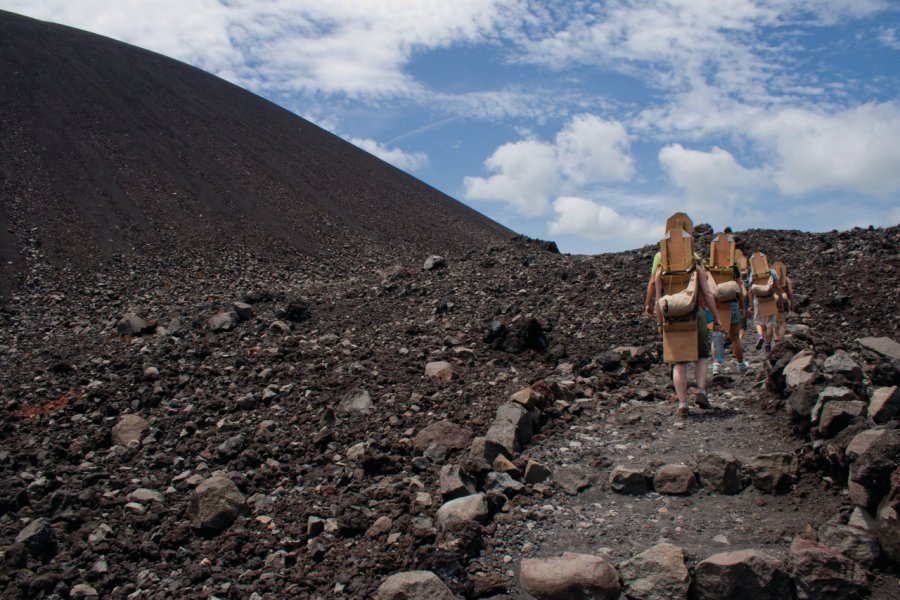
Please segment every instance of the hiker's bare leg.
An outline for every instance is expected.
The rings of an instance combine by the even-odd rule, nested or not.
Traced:
[[[687,363],[678,363],[674,365],[673,372],[673,381],[679,405],[684,406],[687,404],[687,390],[688,386],[687,369]]]
[[[740,363],[743,359],[743,350],[741,340],[741,335],[742,331],[739,325],[732,325],[729,332],[732,345],[732,348],[735,359]]]
[[[695,376],[698,388],[701,390],[705,391],[707,386],[707,379],[708,359],[704,358],[700,358],[695,364]]]

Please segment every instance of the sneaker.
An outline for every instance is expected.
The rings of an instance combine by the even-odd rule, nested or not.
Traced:
[[[770,353],[771,351],[771,344],[765,344],[764,350],[766,353]]]
[[[694,397],[696,405],[702,409],[710,409],[711,407],[706,391],[702,390],[698,390]]]
[[[679,417],[687,417],[689,413],[688,407],[685,405],[679,405],[677,408],[676,412],[676,416]]]
[[[712,374],[714,375],[718,375],[720,371],[720,362],[716,361],[717,362],[713,362],[712,369]]]
[[[754,349],[758,350],[763,346],[764,342],[764,338],[761,336],[759,336],[758,339],[755,344]]]
[[[738,365],[739,370],[741,373],[745,373],[748,369],[748,364],[746,360],[739,362]]]

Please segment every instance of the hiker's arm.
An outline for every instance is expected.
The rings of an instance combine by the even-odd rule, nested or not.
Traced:
[[[706,305],[713,315],[715,328],[716,327],[721,329],[722,324],[719,316],[715,299],[708,285],[706,272],[699,266],[697,268],[698,274],[697,272],[700,287],[700,291],[703,295],[704,300]]]
[[[662,297],[662,292],[661,271],[657,270],[652,279],[655,291],[655,298],[656,300],[654,305],[658,326],[658,332],[662,335],[663,325],[663,315],[660,306],[660,301]]]
[[[653,305],[653,299],[655,292],[655,275],[652,275],[648,281],[646,292],[645,305],[645,312],[647,316],[652,318],[654,316]]]

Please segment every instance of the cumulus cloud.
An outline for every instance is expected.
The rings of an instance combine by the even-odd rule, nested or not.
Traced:
[[[465,177],[465,198],[473,200],[490,200],[506,202],[523,215],[536,216],[549,211],[551,198],[566,190],[578,189],[592,184],[627,181],[634,175],[635,170],[632,158],[629,154],[629,139],[624,126],[618,122],[608,121],[593,115],[584,114],[576,116],[557,134],[553,143],[530,140],[503,144],[485,162],[486,169],[495,174],[488,177]]]
[[[534,216],[545,213],[549,207],[549,199],[559,185],[559,176],[554,146],[533,139],[501,145],[485,162],[487,169],[495,174],[487,178],[475,177],[464,178],[465,197],[471,200],[493,200],[504,201],[512,206],[523,215]]]
[[[716,146],[709,152],[687,149],[679,144],[670,144],[659,151],[659,161],[673,183],[684,191],[687,199],[694,208],[709,209],[724,204],[731,207],[737,199],[737,194],[765,182],[764,173],[747,169],[740,165],[730,152]]]
[[[347,140],[356,146],[393,165],[405,171],[415,171],[427,165],[428,163],[428,156],[424,153],[407,153],[398,148],[388,148],[373,139],[351,138]]]
[[[900,104],[890,102],[876,104],[872,103],[832,113],[815,112],[801,109],[787,109],[759,119],[752,132],[761,143],[772,148],[776,155],[774,181],[781,192],[793,196],[825,191],[839,191],[883,195],[900,192],[900,108]]]
[[[556,220],[549,223],[549,232],[553,235],[565,235],[572,234],[587,238],[611,243],[624,242],[638,245],[659,240],[659,224],[642,218],[624,216],[611,207],[599,204],[585,198],[565,196],[556,199],[553,204],[553,209],[557,214]]]

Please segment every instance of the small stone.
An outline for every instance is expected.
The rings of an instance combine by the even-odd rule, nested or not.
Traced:
[[[526,483],[533,484],[540,483],[548,479],[552,474],[551,470],[546,466],[536,461],[528,460],[525,470],[524,479]]]
[[[454,377],[454,371],[452,366],[449,362],[443,361],[434,361],[426,364],[425,369],[425,376],[432,379],[436,379],[440,381],[447,382],[451,381]]]
[[[130,447],[139,446],[144,431],[149,427],[149,423],[137,414],[125,414],[112,429],[112,440],[114,444],[126,447]]]
[[[445,584],[433,573],[429,571],[408,571],[389,576],[378,588],[376,592],[376,600],[455,600],[455,596]]]
[[[612,490],[617,493],[623,494],[638,495],[646,493],[650,491],[650,487],[649,480],[646,473],[643,469],[634,469],[621,466],[617,466],[612,471],[609,478],[609,483]]]

